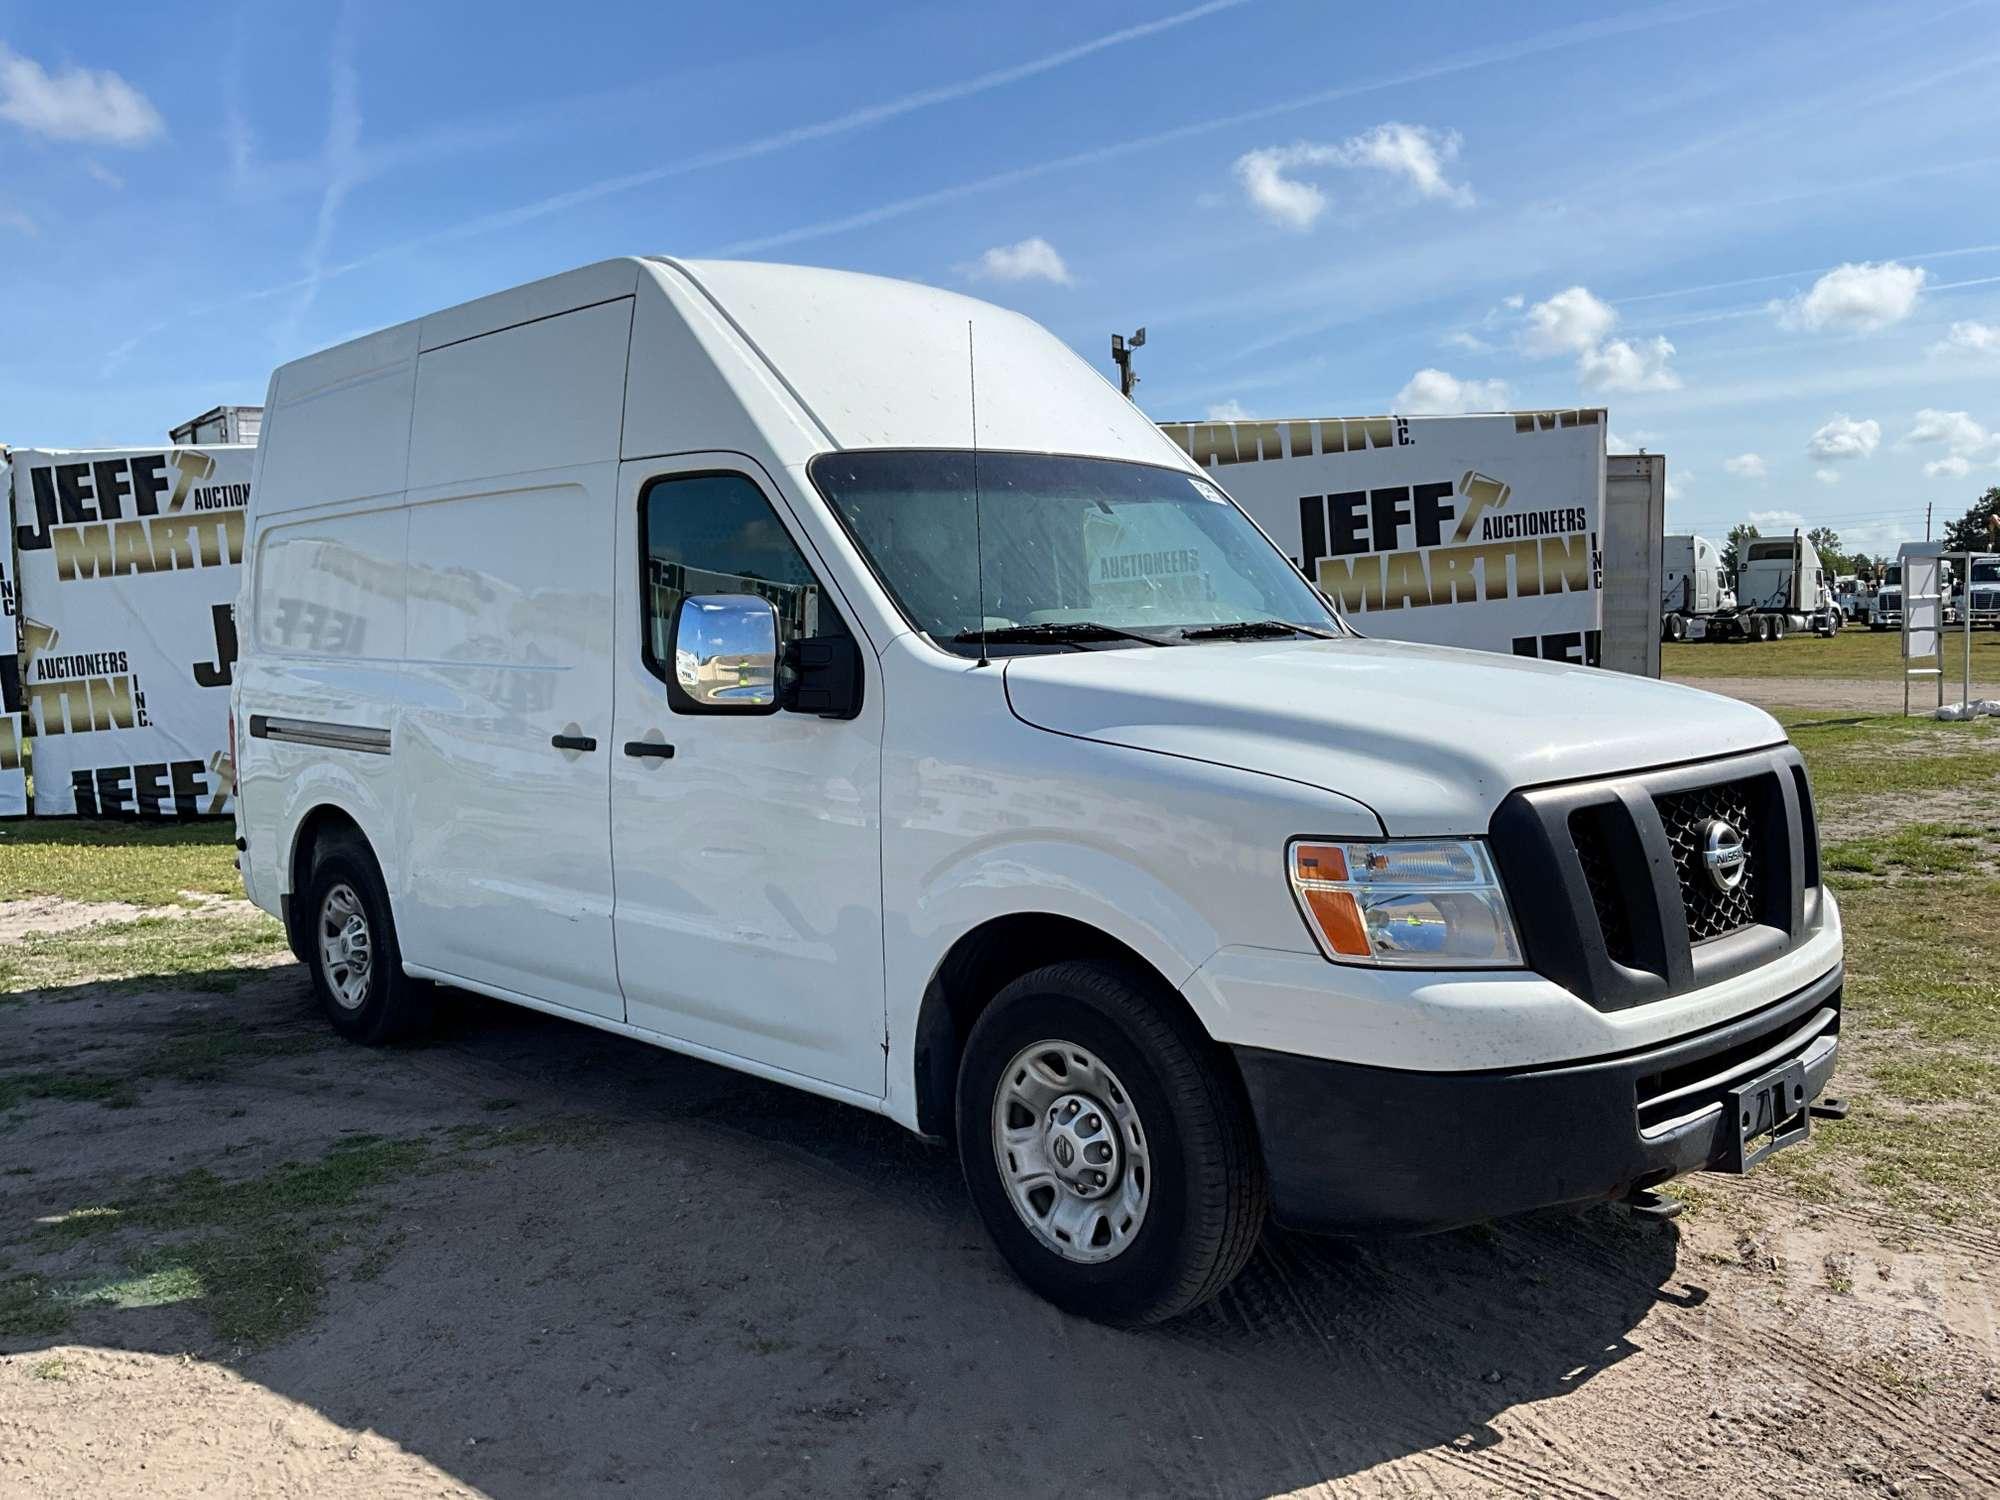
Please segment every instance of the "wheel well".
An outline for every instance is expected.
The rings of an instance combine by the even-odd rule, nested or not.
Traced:
[[[319,844],[327,838],[350,833],[366,845],[366,838],[353,818],[339,807],[322,805],[312,810],[302,821],[295,836],[289,870],[288,896],[285,902],[287,934],[295,954],[303,962],[307,961],[302,924],[306,919],[302,914],[300,901]]]
[[[949,1137],[953,1132],[954,1099],[960,1059],[972,1025],[998,992],[1016,978],[1049,963],[1065,959],[1096,959],[1122,963],[1154,978],[1199,1034],[1206,1034],[1175,988],[1138,952],[1116,938],[1082,921],[1051,914],[1023,913],[993,919],[961,935],[938,966],[925,990],[915,1031],[913,1068],[919,1129],[926,1135]]]

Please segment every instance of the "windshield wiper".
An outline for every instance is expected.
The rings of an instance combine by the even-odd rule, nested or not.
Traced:
[[[1159,638],[1091,621],[1063,621],[1013,625],[962,632],[952,637],[954,643],[1026,644],[1043,643],[1078,645],[1093,641],[1129,640],[1155,646],[1165,646],[1167,642]]]
[[[1264,619],[1228,623],[1184,629],[1179,633],[1185,640],[1246,640],[1285,637],[1300,635],[1320,639],[1336,639],[1335,632],[1275,619]]]

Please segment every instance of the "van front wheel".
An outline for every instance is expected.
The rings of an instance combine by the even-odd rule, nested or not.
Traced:
[[[330,1024],[346,1038],[372,1045],[389,1042],[421,1028],[430,1018],[430,986],[405,975],[386,892],[371,852],[355,838],[334,838],[317,853],[304,894],[307,960],[315,993]]]
[[[973,1202],[1003,1256],[1027,1286],[1067,1311],[1119,1326],[1159,1323],[1210,1299],[1232,1280],[1251,1255],[1266,1216],[1267,1194],[1248,1106],[1236,1081],[1213,1055],[1210,1044],[1130,969],[1104,963],[1062,962],[1037,970],[1006,986],[975,1023],[961,1064],[956,1115],[959,1152]]]

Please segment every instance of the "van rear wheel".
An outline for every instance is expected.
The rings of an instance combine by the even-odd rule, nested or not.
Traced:
[[[1267,1191],[1247,1100],[1211,1045],[1132,969],[1114,964],[1063,961],[1034,971],[1003,989],[974,1025],[961,1065],[956,1114],[959,1153],[973,1202],[1003,1257],[1029,1287],[1068,1312],[1127,1327],[1164,1321],[1213,1297],[1234,1278],[1251,1255],[1267,1214]]]
[[[422,1028],[430,1019],[430,985],[403,974],[399,946],[385,888],[372,853],[359,839],[343,835],[327,842],[317,851],[302,899],[308,964],[315,993],[333,1029],[350,1039],[374,1046],[390,1042]]]

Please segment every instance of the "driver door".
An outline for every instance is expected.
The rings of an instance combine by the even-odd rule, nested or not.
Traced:
[[[615,952],[629,1022],[694,1047],[873,1098],[885,1093],[880,827],[880,680],[864,682],[860,715],[842,721],[787,711],[703,713],[667,688],[677,660],[671,633],[675,605],[686,596],[751,593],[773,602],[779,618],[780,647],[791,638],[851,633],[845,611],[794,527],[781,493],[760,468],[742,455],[713,454],[626,463],[621,472],[611,805]],[[863,672],[873,676],[873,652],[863,649]]]

